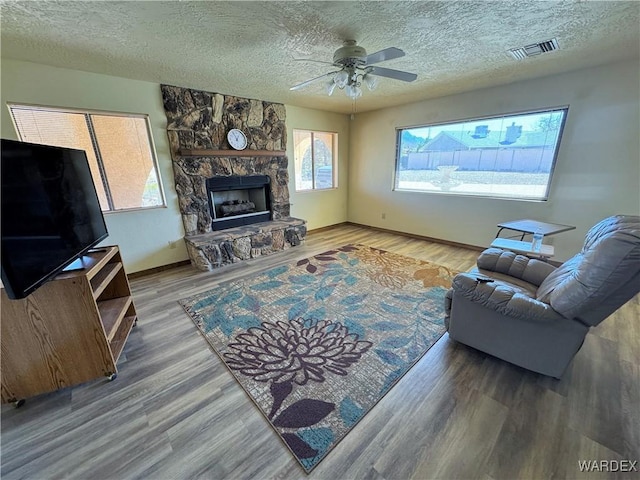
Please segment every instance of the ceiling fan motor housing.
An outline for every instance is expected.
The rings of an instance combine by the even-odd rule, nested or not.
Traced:
[[[362,47],[357,45],[355,41],[345,41],[344,46],[335,51],[333,58],[334,64],[338,64],[346,66],[353,66],[365,64],[365,58],[367,54],[366,50]]]

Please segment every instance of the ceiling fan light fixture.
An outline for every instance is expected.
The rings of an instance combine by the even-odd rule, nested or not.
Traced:
[[[332,95],[336,87],[336,84],[334,80],[333,80],[327,84],[326,87],[327,94],[330,96]]]
[[[345,92],[347,96],[353,100],[355,100],[360,97],[362,96],[362,90],[359,86],[350,84],[346,86]]]
[[[363,78],[364,82],[367,86],[370,91],[374,91],[377,87],[379,83],[377,77],[374,76],[369,74],[366,74]]]
[[[340,70],[334,77],[334,81],[337,86],[341,89],[345,88],[346,87],[349,80],[349,74],[344,70]]]

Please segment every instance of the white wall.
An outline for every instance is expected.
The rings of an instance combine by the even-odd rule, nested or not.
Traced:
[[[640,214],[640,153],[639,149],[640,113],[638,60],[609,65],[436,99],[357,115],[351,126],[348,201],[348,220],[357,223],[479,246],[488,246],[497,231],[496,224],[503,221],[525,218],[575,225],[576,230],[545,239],[545,243],[554,243],[556,250],[556,260],[565,260],[580,249],[587,229],[604,217],[617,213]],[[570,106],[552,183],[549,200],[545,202],[518,201],[393,191],[396,139],[396,128],[465,119],[563,105]]]
[[[18,139],[5,103],[12,102],[49,106],[148,114],[151,124],[167,207],[129,212],[114,212],[105,215],[109,236],[102,244],[116,244],[120,246],[127,273],[131,273],[189,259],[183,242],[184,230],[178,206],[166,129],[166,121],[159,84],[73,70],[7,59],[1,59],[1,99],[0,130],[1,138]],[[292,215],[308,220],[309,229],[346,221],[346,204],[349,121],[348,116],[287,106],[287,127]],[[339,133],[339,188],[330,191],[296,195],[293,183],[293,128],[334,131]]]
[[[289,167],[291,212],[292,216],[306,219],[308,229],[314,229],[345,222],[347,217],[348,166],[350,122],[348,115],[320,111],[287,105],[286,109],[287,117],[287,155],[289,159]],[[338,134],[338,152],[337,189],[325,190],[302,192],[295,192],[294,151],[293,128],[298,129],[334,132]]]

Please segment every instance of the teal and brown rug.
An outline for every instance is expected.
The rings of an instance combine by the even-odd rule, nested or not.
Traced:
[[[297,262],[271,269],[250,278],[231,282],[204,293],[179,301],[207,340],[308,473],[423,355],[444,333],[444,296],[455,273],[445,267],[362,245],[347,245]]]

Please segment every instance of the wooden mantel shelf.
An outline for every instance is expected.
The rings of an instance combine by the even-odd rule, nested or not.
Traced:
[[[180,149],[178,152],[180,156],[202,156],[225,157],[250,157],[261,156],[278,157],[287,155],[285,151],[250,150],[202,150]]]

